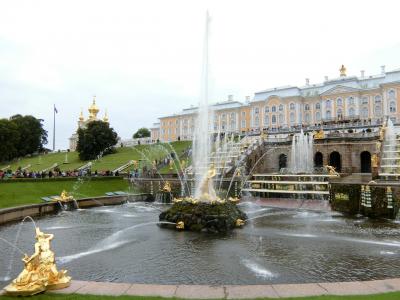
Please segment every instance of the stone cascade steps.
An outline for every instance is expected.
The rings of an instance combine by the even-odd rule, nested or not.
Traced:
[[[248,192],[253,196],[272,199],[285,198],[290,197],[294,201],[299,199],[310,200],[321,200],[325,201],[329,200],[330,192],[329,178],[337,176],[325,174],[298,174],[300,175],[292,174],[254,174],[251,179],[246,182],[242,192]]]
[[[379,179],[388,181],[399,180],[400,178],[400,137],[399,132],[400,128],[396,127],[394,129],[396,133],[396,138],[388,140],[384,140],[382,150],[380,161],[381,160],[379,175]]]

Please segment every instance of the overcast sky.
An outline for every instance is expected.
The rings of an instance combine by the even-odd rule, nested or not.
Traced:
[[[323,82],[324,76],[337,77],[341,63],[346,65],[349,75],[359,75],[360,70],[366,70],[366,75],[379,74],[381,64],[388,70],[400,68],[400,25],[399,21],[400,1],[363,1],[282,1],[235,1],[231,0],[197,1],[148,0],[144,1],[82,1],[37,1],[0,0],[0,118],[7,118],[14,114],[30,114],[43,119],[51,142],[53,102],[58,109],[57,122],[56,149],[68,148],[68,138],[76,129],[81,106],[86,116],[94,94],[102,116],[108,110],[111,125],[122,138],[129,138],[139,127],[152,125],[160,116],[177,112],[198,102],[200,85],[203,35],[206,9],[211,13],[211,67],[214,79],[213,102],[224,100],[232,93],[235,100],[243,101],[246,95],[253,96],[254,92],[268,88],[286,85],[304,85],[306,77],[313,83]]]

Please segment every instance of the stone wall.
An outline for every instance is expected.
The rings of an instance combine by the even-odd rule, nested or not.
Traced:
[[[341,159],[341,173],[349,174],[354,173],[361,173],[361,152],[366,151],[373,155],[376,150],[376,142],[378,141],[378,137],[369,137],[367,138],[360,138],[356,139],[352,138],[342,138],[315,140],[314,143],[314,153],[321,152],[323,156],[323,165],[329,165],[330,163],[329,157],[332,152],[339,152]],[[286,142],[284,143],[265,143],[260,147],[249,155],[247,161],[247,168],[249,172],[254,166],[253,173],[272,173],[279,172],[279,156],[282,154],[286,155],[287,159],[287,164],[289,167],[291,150],[291,142]],[[263,157],[259,163],[255,166],[256,161],[261,157]]]
[[[55,202],[45,203],[22,206],[15,207],[3,209],[0,210],[0,225],[10,222],[20,221],[27,216],[35,217],[58,212],[60,209],[59,203]],[[150,196],[147,194],[133,194],[135,195],[121,196],[111,196],[97,197],[81,199],[77,200],[78,206],[81,208],[88,208],[97,206],[102,205],[116,205],[124,203],[129,200],[134,201],[142,201],[146,200]],[[74,202],[70,200],[69,205],[73,207],[75,206]]]

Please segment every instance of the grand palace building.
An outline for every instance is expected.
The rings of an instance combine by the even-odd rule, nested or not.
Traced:
[[[312,84],[306,78],[306,84],[300,87],[294,86],[287,86],[268,89],[254,93],[254,98],[246,97],[244,103],[233,100],[233,96],[229,96],[227,101],[219,102],[212,105],[214,113],[211,129],[215,132],[242,134],[265,131],[270,132],[276,132],[293,128],[352,122],[358,122],[366,124],[379,124],[386,115],[396,122],[400,122],[400,69],[388,71],[382,65],[380,74],[370,76],[366,76],[363,70],[359,76],[347,76],[346,69],[343,65],[340,69],[339,77],[330,79],[326,77],[322,83]],[[160,117],[158,122],[151,129],[153,140],[159,140],[164,142],[179,140],[191,140],[194,132],[194,121],[198,107],[190,107],[176,114]]]

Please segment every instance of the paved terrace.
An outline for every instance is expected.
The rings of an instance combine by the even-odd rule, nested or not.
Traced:
[[[74,293],[78,294],[107,295],[118,296],[122,295],[143,296],[157,296],[170,298],[174,297],[179,298],[194,299],[231,299],[262,298],[274,298],[297,297],[327,295],[365,295],[400,291],[400,278],[393,279],[366,281],[318,283],[296,284],[251,285],[230,285],[218,286],[196,285],[164,285],[142,284],[116,283],[106,282],[72,281],[71,286],[65,289],[51,292],[69,294]]]

